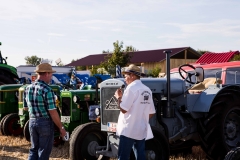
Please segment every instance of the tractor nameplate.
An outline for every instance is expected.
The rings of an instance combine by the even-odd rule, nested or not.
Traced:
[[[70,116],[61,116],[61,122],[66,123],[70,123]]]

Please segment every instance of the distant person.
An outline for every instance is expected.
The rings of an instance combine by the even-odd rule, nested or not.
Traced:
[[[149,124],[149,120],[155,113],[155,108],[153,102],[152,93],[150,89],[141,82],[140,77],[144,75],[144,74],[140,72],[140,68],[132,64],[122,73],[124,75],[127,86],[123,94],[121,89],[117,89],[115,93],[115,97],[117,98],[120,110],[119,119],[118,117],[117,133],[120,137],[118,152],[118,160],[128,160],[132,149],[133,148],[135,156],[137,160],[145,160],[145,138],[147,138],[147,130]]]
[[[29,151],[29,155],[28,160],[48,160],[51,153],[54,139],[54,123],[59,128],[61,136],[62,137],[66,136],[66,132],[60,120],[55,101],[55,95],[53,91],[48,84],[50,83],[52,77],[52,73],[55,72],[50,64],[46,63],[42,63],[36,67],[37,79],[33,83],[26,87],[24,94],[24,109],[29,111],[29,118],[30,116],[29,124],[29,128],[31,144],[31,147]]]
[[[78,89],[79,89],[82,83],[80,79],[74,74],[73,75],[72,73],[71,78],[68,83],[68,85],[70,85],[72,89],[75,89],[73,90]]]

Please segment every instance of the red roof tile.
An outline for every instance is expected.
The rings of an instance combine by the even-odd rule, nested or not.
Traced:
[[[239,51],[231,51],[229,52],[215,53],[211,52],[207,52],[202,55],[196,62],[197,63],[204,63],[208,64],[213,63],[218,63],[227,62],[231,60],[234,56],[235,54],[239,54]]]
[[[164,51],[167,50],[172,50],[170,57],[176,58],[180,58],[184,57],[184,51],[187,50],[188,52],[187,57],[189,59],[198,59],[201,55],[196,51],[190,47],[183,47],[179,48],[175,48],[161,49],[155,50],[139,51],[133,52],[133,55],[130,61],[130,63],[136,63],[159,62],[165,60],[166,56],[166,54],[162,52]],[[104,61],[104,57],[108,54],[104,53],[106,54],[100,54],[90,55],[85,57],[66,65],[67,66],[83,66],[98,65],[102,62]],[[191,51],[191,54],[188,53],[190,53],[189,51]]]

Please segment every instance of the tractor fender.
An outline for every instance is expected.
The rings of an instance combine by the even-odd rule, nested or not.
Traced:
[[[8,66],[8,68],[4,67],[0,65],[0,73],[1,71],[5,73],[6,73],[12,77],[15,78],[19,79],[16,68],[12,67],[13,66]]]
[[[189,112],[208,112],[212,103],[214,99],[217,94],[221,89],[215,85],[212,85],[210,86],[199,94],[189,94],[187,97],[187,101],[188,107],[187,107]]]
[[[226,89],[227,91],[229,87],[236,86],[239,91],[240,89],[240,85],[230,85],[220,88],[222,87],[217,87],[217,85],[211,85],[210,87],[205,90],[201,93],[195,96],[194,94],[193,97],[189,96],[188,99],[190,103],[187,104],[189,104],[190,112],[209,112],[213,102],[216,97],[221,93],[225,92]]]

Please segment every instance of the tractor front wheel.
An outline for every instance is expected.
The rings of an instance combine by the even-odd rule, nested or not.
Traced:
[[[105,132],[101,132],[100,124],[91,122],[92,123],[87,123],[79,126],[75,128],[71,135],[70,142],[70,149],[69,153],[70,157],[71,160],[85,160],[83,159],[92,160],[96,160],[99,158],[96,156],[96,152],[95,148],[99,146],[106,146],[107,139],[107,135]],[[105,159],[103,160],[111,159],[108,157],[102,157],[102,160]]]
[[[25,124],[23,130],[23,134],[25,139],[29,142],[30,142],[30,138],[29,125],[29,119]]]
[[[21,126],[19,123],[19,119],[20,119],[17,113],[11,113],[13,114],[8,114],[5,119],[3,123],[3,129],[4,135],[9,136],[11,135],[16,136],[21,135],[23,131],[23,127],[22,129]]]

